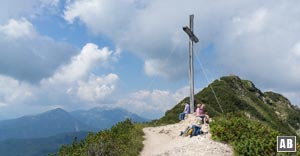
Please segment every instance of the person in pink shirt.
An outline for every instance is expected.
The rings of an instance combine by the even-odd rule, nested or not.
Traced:
[[[198,118],[199,116],[203,124],[204,121],[203,120],[205,116],[204,111],[204,109],[205,105],[203,104],[197,104],[196,115]]]

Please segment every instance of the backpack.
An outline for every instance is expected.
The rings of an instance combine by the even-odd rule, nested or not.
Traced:
[[[187,135],[192,135],[194,129],[192,128],[190,128],[187,133]]]
[[[188,136],[192,134],[193,130],[194,129],[189,127],[183,134],[182,136]]]

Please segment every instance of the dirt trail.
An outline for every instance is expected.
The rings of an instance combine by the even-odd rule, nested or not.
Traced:
[[[179,136],[180,132],[184,130],[188,126],[190,126],[197,123],[198,118],[193,115],[194,114],[189,114],[186,119],[175,124],[157,127],[148,127],[143,129],[145,135],[144,148],[141,153],[141,156],[229,156],[233,155],[233,150],[229,145],[214,141],[211,138],[211,134],[201,135],[191,137],[193,138]],[[206,128],[209,130],[209,127]]]

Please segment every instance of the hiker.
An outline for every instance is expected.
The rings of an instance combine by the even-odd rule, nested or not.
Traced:
[[[191,125],[193,126],[188,126],[185,130],[180,132],[180,136],[184,136],[184,137],[188,136],[193,137],[191,136],[196,136],[202,134],[201,127],[201,122],[199,118],[199,121],[195,124]]]
[[[190,137],[200,135],[202,133],[201,130],[201,121],[198,121],[196,125],[192,125],[193,131],[191,136],[190,134]]]
[[[204,112],[204,118],[203,123],[208,124],[209,124],[209,116],[207,112]]]
[[[204,109],[205,105],[203,104],[197,104],[196,115],[198,118],[199,116],[202,122],[203,124],[204,122],[205,114],[204,113]]]
[[[203,124],[202,123],[201,129],[201,133],[206,135],[207,133],[208,135],[209,128],[209,124],[205,124],[207,123]]]
[[[183,112],[179,114],[179,120],[184,120],[186,113],[187,115],[190,111],[190,107],[188,103],[185,103],[185,107]]]

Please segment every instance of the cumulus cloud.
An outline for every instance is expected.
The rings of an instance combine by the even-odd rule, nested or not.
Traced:
[[[86,23],[88,28],[94,33],[105,32],[109,34],[117,34],[122,32],[126,26],[131,20],[131,15],[133,15],[134,10],[134,1],[130,0],[108,0],[110,1],[104,0],[75,0],[68,3],[64,12],[63,16],[68,22],[73,23],[77,18],[84,23]],[[109,15],[113,13],[113,16]],[[124,24],[117,25],[121,23]]]
[[[299,70],[294,70],[300,66],[299,60],[297,64],[296,62],[293,51],[298,48],[295,48],[299,40],[295,26],[300,25],[300,21],[296,20],[297,16],[294,4],[286,3],[282,6],[278,5],[267,5],[263,7],[258,7],[250,11],[249,14],[241,15],[235,15],[227,24],[228,26],[223,33],[222,37],[215,41],[218,54],[217,61],[224,65],[224,69],[229,72],[245,76],[261,84],[260,86],[277,88],[277,90],[292,90],[299,88],[300,76]],[[287,19],[288,16],[289,24],[285,22]],[[238,22],[234,19],[239,18]]]
[[[166,90],[140,90],[136,92],[129,94],[131,95],[127,98],[122,99],[117,102],[117,106],[122,107],[129,110],[129,111],[134,112],[141,115],[142,116],[152,119],[157,118],[163,116],[166,110],[170,109],[181,100],[189,94],[189,87],[184,87],[179,89],[174,92]]]
[[[102,48],[104,49],[99,49],[98,46],[92,43],[87,43],[82,49],[80,54],[75,56],[71,58],[71,63],[61,67],[55,73],[52,77],[47,79],[47,81],[56,83],[60,82],[65,83],[70,83],[80,79],[85,76],[88,73],[92,66],[94,66],[97,62],[98,61],[100,65],[104,66],[105,65],[114,60],[115,62],[115,54],[106,47]]]
[[[116,83],[118,79],[118,75],[110,73],[111,74],[105,75],[107,76],[99,77],[94,75],[90,75],[89,79],[87,82],[83,81],[79,81],[78,84],[77,92],[77,96],[82,99],[89,102],[101,101],[102,100],[106,97],[110,95],[114,91],[116,87]]]
[[[2,24],[6,22],[11,19],[18,19],[26,17],[32,18],[37,15],[40,14],[46,10],[50,9],[57,7],[59,0],[28,0],[24,1],[14,0],[8,0],[10,1],[1,2],[6,4],[0,4],[0,24]]]
[[[298,69],[300,65],[298,50],[300,26],[299,17],[299,1],[279,1],[275,3],[269,0],[265,1],[243,1],[231,0],[217,3],[206,0],[197,0],[181,1],[167,0],[163,1],[157,0],[146,2],[143,7],[137,7],[136,2],[123,0],[120,4],[115,1],[110,1],[105,3],[101,1],[94,1],[74,0],[67,5],[64,14],[65,19],[70,22],[77,20],[85,24],[90,30],[96,34],[102,33],[108,36],[117,44],[141,57],[145,62],[145,73],[150,76],[157,75],[167,78],[178,77],[182,77],[186,74],[183,65],[187,64],[188,59],[187,48],[187,37],[181,29],[183,25],[188,25],[188,14],[195,14],[195,33],[200,39],[199,44],[195,44],[195,52],[206,49],[210,46],[209,50],[199,55],[204,57],[210,53],[215,57],[203,58],[209,67],[217,67],[223,72],[218,75],[233,73],[254,81],[264,88],[275,88],[280,91],[289,90],[299,90],[300,72]],[[173,53],[166,65],[161,64],[167,59],[170,53]],[[80,10],[80,6],[94,6],[84,10]],[[131,10],[131,11],[123,13],[124,10]],[[115,13],[112,13],[114,10],[119,10]],[[173,69],[178,69],[175,73]]]
[[[8,76],[0,75],[0,116],[4,116],[7,118],[26,114],[27,113],[39,112],[51,109],[56,107],[60,107],[69,110],[88,108],[107,104],[106,102],[116,89],[119,78],[118,74],[110,73],[99,76],[91,72],[95,67],[105,68],[105,65],[109,64],[115,61],[120,52],[118,51],[112,51],[105,47],[101,49],[96,45],[92,43],[87,43],[82,49],[80,53],[72,57],[68,63],[58,67],[50,77],[44,78],[37,83],[33,84]]]
[[[41,83],[42,87],[46,88],[50,92],[55,92],[55,96],[60,97],[59,94],[65,95],[66,94],[79,99],[87,103],[95,103],[105,101],[105,98],[111,94],[115,90],[118,79],[118,75],[111,73],[106,75],[98,76],[92,73],[91,71],[95,66],[104,68],[108,64],[112,62],[116,61],[116,55],[119,55],[119,51],[112,51],[105,47],[101,49],[96,45],[92,43],[87,43],[82,49],[79,54],[71,58],[71,62],[62,66],[50,77],[42,80]]]
[[[27,19],[23,18],[19,20],[14,19],[10,19],[6,24],[0,25],[0,47],[1,51],[0,64],[0,74],[8,75],[19,80],[23,80],[28,82],[35,83],[46,77],[51,76],[55,70],[57,68],[62,64],[67,62],[71,56],[76,54],[76,49],[70,45],[65,43],[57,42],[50,38],[45,36],[40,35],[35,29],[33,25]]]
[[[36,33],[32,24],[27,20],[23,18],[24,19],[22,19],[18,21],[14,19],[10,19],[6,25],[0,25],[0,32],[8,38],[12,38],[13,39],[17,38],[28,37],[35,36]]]
[[[6,76],[0,75],[0,102],[2,107],[7,106],[8,106],[11,104],[19,103],[23,102],[28,98],[32,98],[33,95],[31,87],[29,84],[21,82],[15,79]]]

